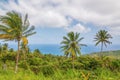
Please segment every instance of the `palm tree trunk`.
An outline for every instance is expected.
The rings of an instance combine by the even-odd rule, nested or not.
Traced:
[[[72,67],[74,71],[74,56],[72,56]]]
[[[101,55],[100,56],[102,57],[103,45],[103,43],[101,43]]]
[[[20,47],[20,41],[18,39],[18,50],[16,58],[16,62],[15,69],[15,73],[17,73],[18,69],[18,63],[19,59]]]
[[[101,43],[101,53],[103,50],[103,43]]]
[[[25,62],[26,58],[25,51],[23,51],[24,59]]]

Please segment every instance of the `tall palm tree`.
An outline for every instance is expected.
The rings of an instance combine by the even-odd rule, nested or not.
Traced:
[[[14,11],[10,11],[12,12],[7,12],[5,16],[0,16],[0,20],[2,24],[0,24],[0,39],[4,39],[6,41],[12,40],[17,41],[18,45],[18,51],[16,57],[15,74],[17,72],[18,68],[18,63],[20,51],[20,43],[23,38],[24,38],[24,40],[27,40],[27,37],[32,35],[36,33],[35,31],[34,33],[34,28],[35,30],[34,26],[31,26],[31,28],[28,20],[28,16],[27,13],[23,19],[21,15],[21,14],[18,13]],[[24,42],[26,41],[22,41]]]
[[[101,44],[101,53],[103,50],[103,46],[106,46],[107,48],[107,44],[109,44],[113,43],[108,40],[113,37],[107,32],[109,31],[104,30],[100,30],[100,32],[99,30],[97,34],[96,32],[95,38],[94,38],[96,43],[95,46],[98,46],[96,45]],[[102,56],[102,55],[101,54],[101,56]]]
[[[76,56],[81,54],[80,50],[80,46],[85,46],[85,44],[80,44],[80,41],[84,39],[83,37],[79,38],[80,37],[80,33],[68,32],[70,33],[66,34],[68,35],[63,37],[63,41],[61,43],[62,45],[61,48],[63,52],[64,50],[64,54],[67,56],[71,56],[72,58],[72,63],[73,61],[72,66],[74,70],[74,60]]]

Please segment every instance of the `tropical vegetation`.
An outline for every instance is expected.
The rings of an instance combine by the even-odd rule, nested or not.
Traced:
[[[103,46],[107,46],[107,44],[111,44],[112,43],[108,40],[112,38],[110,34],[105,30],[99,30],[95,37],[96,46],[101,43],[101,52],[99,52],[88,54],[81,54],[81,47],[86,45],[81,43],[81,41],[85,38],[81,37],[80,38],[80,33],[69,32],[66,37],[65,35],[61,43],[61,49],[64,53],[64,55],[59,55],[45,54],[43,53],[38,49],[31,51],[28,45],[28,41],[27,37],[32,35],[36,33],[34,30],[35,30],[34,26],[30,26],[30,24],[28,20],[28,16],[27,14],[23,17],[21,14],[14,11],[6,13],[7,14],[3,16],[0,16],[0,39],[6,41],[16,41],[18,44],[18,50],[14,50],[13,48],[7,47],[10,45],[6,43],[0,45],[0,80],[50,80],[120,80],[120,50],[114,51],[103,51]],[[101,55],[97,55],[99,54],[103,55],[101,60]],[[14,71],[14,67],[15,69],[15,74]],[[18,68],[19,65],[19,70]]]
[[[105,53],[109,55],[105,55],[102,60],[99,56],[100,55],[96,55],[97,53],[93,55],[94,54],[88,55],[83,55],[79,56],[75,59],[74,66],[74,71],[72,65],[72,61],[70,58],[66,58],[66,56],[61,56],[49,54],[45,54],[41,53],[38,49],[36,49],[32,52],[27,53],[26,56],[27,58],[25,63],[24,59],[24,55],[22,53],[20,56],[20,60],[18,66],[19,64],[19,70],[17,74],[14,73],[14,69],[15,63],[14,63],[16,51],[11,49],[9,49],[5,52],[9,53],[7,55],[3,56],[0,57],[0,80],[10,80],[8,79],[17,80],[54,80],[91,80],[119,80],[120,78],[120,57],[114,56],[115,55],[118,55],[115,50],[113,53],[114,55],[111,55],[107,52]],[[6,60],[6,69],[4,69],[4,63],[2,59]],[[120,51],[116,51],[119,53]]]

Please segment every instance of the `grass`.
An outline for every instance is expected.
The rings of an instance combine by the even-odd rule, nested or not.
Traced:
[[[52,75],[48,76],[46,76],[41,73],[37,74],[37,75],[30,71],[26,70],[20,70],[16,75],[13,70],[9,70],[3,71],[5,70],[0,70],[0,80],[119,80],[120,78],[120,73],[118,72],[111,72],[110,70],[106,69],[99,68],[99,69],[93,71],[81,70],[78,71],[76,70],[60,71],[61,70],[54,71],[56,72]]]

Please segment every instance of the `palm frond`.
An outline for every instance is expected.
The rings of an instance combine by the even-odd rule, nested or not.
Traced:
[[[64,35],[63,39],[69,42],[71,41],[65,36]]]
[[[94,39],[95,43],[96,41],[95,46],[96,46],[101,43],[102,44],[104,45],[101,45],[101,50],[102,52],[102,47],[105,46],[107,47],[107,44],[111,44],[112,43],[108,40],[113,37],[108,33],[109,32],[105,30],[101,30],[99,31],[98,31]]]
[[[23,30],[26,32],[23,32],[23,36],[25,34],[28,34],[35,30],[35,28],[36,27],[32,26],[27,30]]]
[[[8,34],[0,34],[0,39],[10,39],[14,36],[12,36]]]
[[[32,32],[28,34],[23,35],[26,37],[28,37],[32,35],[36,34],[36,32]]]
[[[81,44],[80,41],[84,39],[83,37],[79,38],[80,37],[80,33],[68,32],[70,33],[66,34],[68,35],[63,37],[63,41],[61,42],[62,46],[61,45],[61,50],[65,52],[63,53],[67,53],[66,54],[71,56],[74,57],[75,57],[79,54],[80,55],[81,54],[80,50],[80,46],[87,46],[85,44]]]
[[[78,39],[77,42],[79,42],[85,38],[82,37]]]

